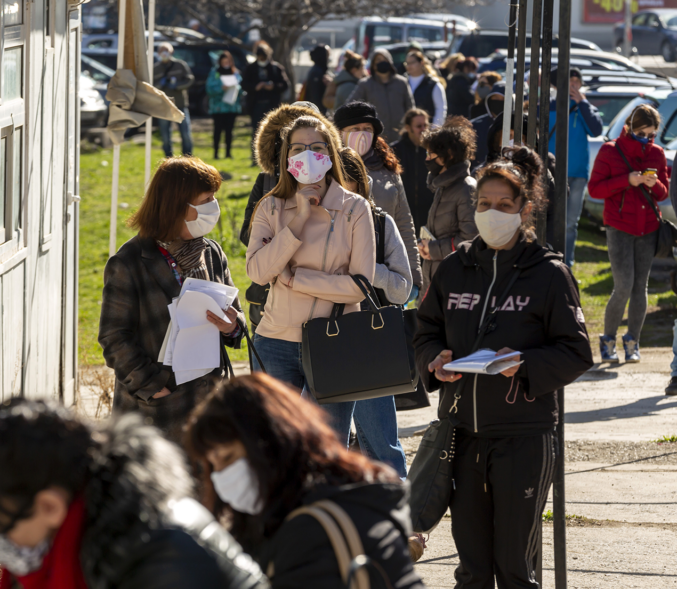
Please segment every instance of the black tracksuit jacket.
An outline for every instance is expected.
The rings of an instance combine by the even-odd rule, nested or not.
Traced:
[[[457,416],[462,430],[471,435],[490,438],[534,435],[550,430],[557,424],[558,408],[555,391],[575,380],[594,364],[576,282],[560,255],[522,238],[511,250],[492,250],[478,236],[472,242],[465,242],[441,263],[418,310],[418,329],[414,339],[417,366],[427,390],[437,390],[441,384],[427,367],[442,350],[450,349],[455,360],[469,355],[476,338],[485,306],[488,314],[505,289],[514,268],[519,267],[521,272],[502,308],[496,314],[495,329],[485,335],[479,347],[497,350],[506,347],[522,352],[523,363],[515,377],[465,374],[458,382],[442,384],[438,413],[440,418],[446,417],[453,403],[455,391],[460,391]]]

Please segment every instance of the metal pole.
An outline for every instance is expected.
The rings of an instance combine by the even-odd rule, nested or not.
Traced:
[[[156,0],[149,0],[148,17],[148,30],[147,53],[147,57],[150,80],[151,84],[153,83],[154,53],[155,12]],[[144,185],[147,189],[150,181],[151,169],[151,154],[152,128],[153,118],[151,117],[146,121],[145,132],[145,180]]]
[[[517,13],[518,5],[515,0],[511,0],[509,18],[508,44],[505,97],[503,121],[502,142],[502,147],[508,146],[513,109],[512,98],[514,75],[514,65],[515,41],[517,22]]]
[[[541,78],[540,101],[539,109],[540,113],[539,124],[539,157],[546,163],[548,154],[549,132],[550,94],[550,77],[552,61],[553,5],[553,0],[544,0],[543,5],[543,20],[542,39],[541,62]]]
[[[556,192],[554,219],[555,223],[553,244],[555,251],[566,252],[566,218],[568,187],[568,138],[570,97],[569,92],[571,21],[571,0],[560,0],[557,89],[556,152],[556,176],[555,180]],[[555,589],[567,589],[565,476],[564,419],[564,388],[557,392],[559,410],[557,436],[559,449],[553,488],[553,524],[555,568]]]
[[[519,0],[518,13],[517,46],[516,87],[515,92],[514,139],[515,145],[522,145],[523,141],[522,137],[523,133],[522,129],[525,75],[525,64],[527,24],[527,0]]]
[[[112,257],[117,251],[116,244],[117,218],[120,162],[120,145],[114,145],[113,158],[111,206],[110,219],[109,242],[109,256]],[[124,52],[125,36],[126,14],[126,0],[119,0],[118,50],[117,59],[117,70],[123,69],[124,65]]]
[[[539,76],[540,51],[542,9],[542,0],[534,0],[533,5],[532,31],[530,56],[531,55],[529,86],[529,103],[528,116],[527,139],[527,145],[535,150],[536,145],[538,118],[538,98]]]
[[[625,0],[625,9],[624,22],[625,26],[624,31],[623,49],[624,55],[628,58],[630,58],[632,54],[632,15],[631,0]]]

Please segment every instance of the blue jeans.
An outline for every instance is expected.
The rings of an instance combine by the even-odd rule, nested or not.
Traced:
[[[670,376],[677,376],[677,319],[675,319],[675,325],[672,329],[672,362],[670,362]]]
[[[253,341],[268,374],[301,390],[308,387],[302,364],[302,347],[301,343],[265,337],[256,333]],[[261,371],[261,367],[252,353],[253,366],[255,371]]]
[[[577,235],[577,229],[583,206],[585,189],[587,182],[587,178],[582,178],[568,177],[569,193],[569,197],[567,201],[566,224],[566,243],[565,262],[567,266],[572,267],[574,263],[574,252]]]
[[[360,446],[364,454],[370,458],[385,463],[394,468],[400,477],[404,479],[407,474],[405,453],[398,437],[398,431],[394,396],[387,396],[368,400],[329,404],[322,406],[332,418],[332,425],[337,433],[340,441],[347,446],[349,441],[351,422],[354,418]]]
[[[189,110],[187,107],[181,110],[185,116],[184,120],[178,124],[181,137],[183,155],[191,155],[193,150],[193,145],[191,133],[191,126]],[[162,140],[163,148],[166,157],[172,157],[173,151],[171,134],[172,134],[171,128],[172,122],[164,119],[158,119],[158,124]]]

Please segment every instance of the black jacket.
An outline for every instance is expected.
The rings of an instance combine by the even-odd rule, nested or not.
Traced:
[[[472,435],[494,437],[532,434],[551,429],[557,422],[557,399],[554,391],[571,383],[594,364],[576,282],[560,256],[537,244],[522,239],[510,250],[492,250],[478,237],[471,242],[465,242],[441,263],[418,310],[418,329],[414,339],[417,365],[427,390],[436,390],[441,384],[427,367],[443,349],[451,349],[454,359],[461,359],[470,353],[476,338],[487,297],[491,297],[486,312],[492,309],[492,301],[501,296],[515,267],[522,270],[502,308],[497,312],[495,329],[485,336],[479,347],[497,350],[506,347],[522,352],[523,363],[515,377],[464,374],[459,381],[442,385],[438,414],[441,418],[447,415],[457,392],[461,394],[457,416],[460,420],[460,427]]]
[[[104,426],[97,437],[104,442],[96,450],[90,479],[85,490],[86,524],[80,555],[81,564],[89,589],[266,589],[269,585],[259,568],[203,506],[191,499],[192,481],[178,448],[161,437],[156,429],[143,425],[140,416],[126,415],[113,426]]]
[[[243,90],[247,92],[247,101],[249,105],[258,104],[264,104],[271,109],[276,108],[280,104],[282,94],[289,88],[289,81],[283,67],[277,62],[271,61],[262,69],[257,62],[248,65],[244,72],[241,85]],[[273,90],[255,90],[256,86],[261,82],[273,81],[274,86]]]
[[[327,73],[327,67],[322,65],[314,64],[309,71],[306,80],[305,100],[314,104],[318,107],[321,113],[325,115],[327,110],[322,101],[327,86],[324,82],[324,78]]]
[[[447,116],[463,116],[469,119],[470,113],[470,107],[475,103],[475,98],[471,89],[474,82],[467,74],[460,73],[456,73],[448,79],[446,91],[447,103]]]
[[[399,140],[391,144],[403,168],[401,176],[410,210],[414,221],[416,236],[419,237],[420,227],[426,224],[428,214],[434,198],[434,192],[427,187],[427,178],[428,172],[425,165],[426,153],[425,148],[416,145],[410,140],[408,135],[404,134]]]
[[[304,498],[303,504],[309,504],[322,499],[328,499],[335,502],[346,511],[353,521],[363,542],[365,553],[380,565],[389,579],[392,586],[401,589],[423,589],[424,585],[411,563],[406,540],[411,533],[407,486],[399,484],[373,484],[361,483],[336,487],[325,487],[314,490]],[[272,587],[279,589],[343,589],[344,585],[341,579],[336,558],[328,537],[319,523],[309,515],[300,515],[284,523],[270,540],[262,546],[257,559],[263,571],[268,571],[272,561],[274,573],[271,578]],[[387,586],[372,567],[370,571],[371,587],[378,588]]]

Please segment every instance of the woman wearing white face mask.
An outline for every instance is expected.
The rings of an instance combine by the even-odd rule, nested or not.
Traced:
[[[334,303],[346,303],[345,313],[357,311],[364,296],[350,276],[360,274],[373,282],[376,256],[373,225],[369,203],[362,197],[348,191],[336,137],[321,120],[312,116],[300,116],[281,131],[280,178],[273,190],[259,202],[253,215],[246,258],[247,274],[252,281],[260,285],[271,284],[262,319],[257,329],[254,342],[268,373],[301,389],[307,384],[301,357],[302,325],[313,318],[330,316]]]
[[[272,589],[305,588],[341,589],[345,586],[331,542],[319,522],[307,514],[292,514],[296,510],[322,500],[331,501],[352,520],[366,555],[374,563],[366,567],[372,587],[397,587],[401,589],[423,589],[423,585],[409,558],[406,539],[411,527],[405,488],[391,468],[349,450],[338,441],[324,414],[317,406],[302,399],[291,389],[269,375],[256,373],[224,382],[194,412],[189,421],[185,444],[202,477],[203,502],[230,531],[235,538],[258,562],[269,577]]]
[[[138,230],[138,235],[123,245],[105,267],[99,338],[107,365],[114,369],[116,378],[114,404],[115,411],[139,410],[172,439],[178,442],[183,422],[192,408],[222,377],[221,367],[203,377],[177,386],[171,367],[157,361],[170,319],[167,307],[180,292],[184,279],[190,277],[233,285],[226,256],[217,242],[204,237],[217,225],[220,211],[215,195],[221,184],[221,177],[216,169],[196,158],[168,158],[159,167],[138,210],[128,224]],[[219,328],[224,345],[239,348],[242,335],[236,321],[237,316],[244,320],[238,298],[226,314],[231,322],[224,321],[208,312],[207,319]]]
[[[452,531],[461,563],[456,572],[457,587],[489,587],[497,581],[499,587],[538,587],[534,579],[538,525],[552,479],[555,460],[554,430],[558,415],[556,390],[569,384],[591,367],[593,361],[577,286],[561,255],[535,243],[531,223],[532,214],[545,205],[541,161],[532,149],[505,149],[503,158],[479,170],[475,219],[480,234],[471,242],[465,242],[441,263],[418,311],[419,328],[414,339],[418,369],[428,390],[440,389],[439,419],[453,415],[458,419],[453,466],[454,489],[449,499],[452,517]],[[476,348],[486,348],[502,353],[518,350],[521,363],[496,375],[454,373],[443,368],[449,361],[467,356]]]

